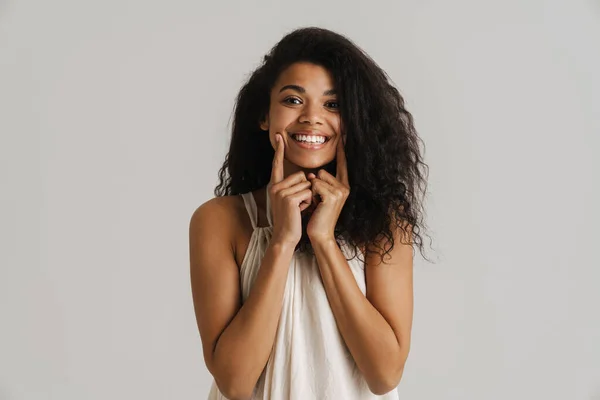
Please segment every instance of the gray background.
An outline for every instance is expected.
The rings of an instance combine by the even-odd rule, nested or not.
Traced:
[[[234,97],[248,73],[285,33],[298,26],[319,25],[348,35],[383,67],[401,90],[427,147],[425,158],[431,169],[427,219],[434,241],[429,253],[437,264],[415,258],[415,310],[412,349],[399,390],[402,399],[534,399],[555,400],[600,399],[600,256],[599,169],[600,99],[600,4],[596,1],[373,1],[231,2],[111,0],[97,1],[1,1],[0,5],[0,222],[0,399],[205,399],[211,380],[204,363],[193,311],[189,281],[188,222],[194,209],[212,196],[217,173],[226,152]]]

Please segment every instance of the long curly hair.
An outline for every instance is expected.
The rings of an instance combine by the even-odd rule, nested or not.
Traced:
[[[413,125],[413,116],[406,110],[404,99],[383,70],[363,51],[345,36],[326,29],[315,27],[303,27],[288,33],[267,53],[258,68],[252,72],[239,92],[234,109],[230,147],[219,173],[219,183],[214,192],[215,196],[238,195],[264,187],[269,183],[274,152],[268,137],[258,124],[267,115],[270,104],[270,92],[280,73],[295,62],[309,62],[323,67],[331,73],[337,93],[342,132],[346,135],[345,146],[350,192],[336,224],[335,238],[347,241],[355,251],[359,246],[369,252],[379,253],[381,258],[390,252],[394,245],[393,227],[399,227],[410,238],[407,244],[416,245],[425,259],[421,231],[425,229],[423,203],[427,188],[428,166],[423,162],[419,146],[422,142]],[[295,250],[313,250],[305,233],[307,220],[303,215],[303,235]],[[336,176],[336,159],[321,168]],[[383,237],[387,239],[384,246],[377,245]]]

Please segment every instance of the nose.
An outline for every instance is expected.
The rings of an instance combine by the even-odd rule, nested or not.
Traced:
[[[323,119],[322,114],[323,110],[321,106],[314,102],[306,103],[307,104],[303,108],[299,118],[299,123],[308,123],[312,125],[319,124],[323,124]]]

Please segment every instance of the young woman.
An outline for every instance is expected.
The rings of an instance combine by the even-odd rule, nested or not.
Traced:
[[[230,148],[219,174],[220,183],[215,190],[215,197],[196,209],[190,221],[191,280],[195,311],[206,367],[215,378],[208,399],[398,399],[395,389],[399,384],[409,352],[413,311],[413,244],[421,248],[422,204],[416,191],[426,183],[418,137],[402,97],[375,62],[344,36],[321,28],[302,28],[287,34],[267,55],[239,92],[235,109]]]

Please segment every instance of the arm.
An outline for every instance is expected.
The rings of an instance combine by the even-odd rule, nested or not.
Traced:
[[[270,356],[281,311],[286,280],[294,247],[273,242],[268,247],[247,301],[242,306],[241,299],[239,269],[233,255],[233,237],[237,224],[230,211],[221,201],[214,199],[199,207],[192,216],[189,227],[191,284],[196,318],[203,346],[204,359],[221,392],[230,399],[242,399],[250,396]]]
[[[382,264],[376,265],[380,258],[377,254],[368,256],[365,261],[367,290],[366,297],[361,292],[341,250],[334,239],[316,240],[312,242],[327,296],[341,334],[353,357],[373,393],[381,395],[393,390],[398,384],[401,378],[410,347],[413,307],[412,269],[412,246],[400,242],[399,229],[395,235],[394,249],[390,252],[391,259]]]

